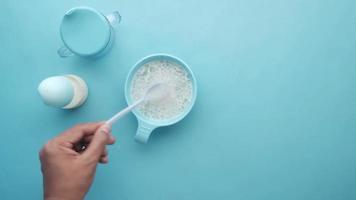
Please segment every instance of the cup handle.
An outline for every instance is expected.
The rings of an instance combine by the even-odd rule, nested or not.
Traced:
[[[112,27],[114,27],[118,25],[121,21],[121,16],[119,12],[117,11],[115,11],[110,14],[106,15],[107,20],[108,20]]]
[[[150,124],[143,122],[139,120],[138,124],[138,128],[135,136],[135,140],[138,142],[143,143],[147,143],[148,140],[152,132],[156,127]]]
[[[57,50],[58,55],[63,58],[68,57],[74,55],[67,47],[63,46],[61,47]]]

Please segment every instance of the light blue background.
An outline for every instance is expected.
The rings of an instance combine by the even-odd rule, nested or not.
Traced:
[[[145,1],[131,0],[63,0],[59,1],[31,0],[0,0],[0,111],[1,115],[0,164],[0,199],[41,199],[42,187],[38,150],[49,139],[75,124],[81,122],[103,120],[125,106],[124,95],[124,81],[129,70],[137,60],[149,54],[160,52],[169,53],[180,57],[190,65],[198,80],[199,92],[196,105],[189,116],[179,124],[155,131],[147,145],[136,144],[133,139],[137,125],[133,114],[123,120],[112,129],[118,140],[117,145],[110,147],[110,164],[99,166],[95,182],[86,199],[175,200],[217,199],[270,200],[349,200],[356,198],[356,0],[228,0],[204,1],[178,0],[174,1],[158,0]],[[124,18],[118,29],[116,44],[110,53],[101,59],[93,61],[77,58],[61,59],[55,52],[61,44],[59,34],[59,23],[66,10],[79,5],[92,6],[105,13],[118,9]],[[90,95],[85,105],[75,111],[64,111],[44,106],[35,89],[40,81],[48,76],[75,73],[86,80],[90,89]]]

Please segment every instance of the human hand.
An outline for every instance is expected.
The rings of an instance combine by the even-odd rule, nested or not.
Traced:
[[[43,174],[44,194],[44,200],[76,200],[83,199],[90,187],[93,181],[96,169],[97,163],[108,163],[108,153],[106,147],[106,145],[115,143],[114,137],[112,136],[110,127],[101,123],[88,123],[77,125],[61,134],[55,138],[46,143],[40,152],[41,168]]]

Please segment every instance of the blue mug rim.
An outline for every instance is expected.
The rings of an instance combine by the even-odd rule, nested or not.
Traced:
[[[60,34],[61,40],[66,48],[76,55],[85,57],[90,56],[95,56],[100,54],[107,49],[112,39],[112,27],[106,16],[97,10],[91,7],[85,6],[76,6],[78,7],[74,7],[68,10],[62,18],[62,20],[60,26]],[[105,45],[99,50],[98,51],[93,53],[87,54],[80,53],[72,49],[66,42],[63,36],[62,31],[62,25],[64,16],[76,10],[81,10],[79,9],[86,10],[93,12],[99,16],[107,25],[109,29],[109,34],[106,40],[107,40]]]

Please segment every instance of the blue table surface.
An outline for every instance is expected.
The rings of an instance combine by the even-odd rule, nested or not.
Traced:
[[[0,199],[40,199],[42,195],[42,178],[38,156],[38,151],[45,142],[76,123],[106,119],[126,105],[124,98],[124,82],[129,70],[138,60],[147,55],[160,52],[169,53],[179,57],[188,63],[196,75],[199,90],[196,104],[191,113],[181,122],[173,126],[156,130],[146,145],[137,144],[133,138],[138,124],[132,113],[112,128],[118,140],[110,149],[110,164],[99,166],[94,183],[86,199],[175,200],[217,199],[270,200],[356,200],[356,16],[354,0],[222,0],[197,1],[183,0],[176,1],[156,0],[147,1],[129,0],[46,1],[42,0],[0,0],[0,124],[1,128],[0,151]],[[96,60],[91,60],[75,57],[62,59],[55,52],[61,45],[59,34],[59,23],[66,10],[79,5],[91,6],[105,13],[119,9],[123,19],[116,32],[117,37],[113,48],[106,56]],[[70,112],[45,106],[37,93],[37,87],[40,81],[48,76],[75,73],[87,81],[90,91],[88,101],[80,108]]]

